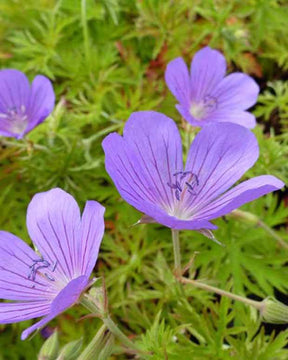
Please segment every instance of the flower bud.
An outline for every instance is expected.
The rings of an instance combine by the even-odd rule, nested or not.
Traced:
[[[228,215],[234,218],[249,224],[254,225],[258,225],[259,223],[259,218],[255,215],[249,212],[243,211],[238,209],[233,211]]]
[[[107,331],[107,329],[105,325],[103,325],[98,331],[92,340],[81,354],[77,359],[80,360],[94,360],[107,359],[109,356],[111,354],[114,342],[114,337],[111,333]]]
[[[274,298],[272,297],[268,297],[262,301],[263,307],[261,313],[263,322],[278,324],[288,323],[288,306],[280,302]]]
[[[73,341],[65,345],[62,349],[59,355],[56,360],[77,360],[81,352],[82,345],[83,341],[82,338],[75,341]]]
[[[54,360],[56,359],[59,347],[58,337],[58,333],[56,330],[44,343],[40,350],[38,357],[38,360]]]

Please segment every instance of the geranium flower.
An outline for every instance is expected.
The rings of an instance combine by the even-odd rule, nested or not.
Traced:
[[[36,76],[33,81],[31,87],[25,74],[17,70],[11,69],[0,70],[0,135],[10,137],[21,138],[46,119],[53,109],[55,101],[55,96],[52,85],[49,79],[41,75]]]
[[[106,169],[122,197],[137,209],[146,215],[145,222],[150,219],[173,229],[217,229],[210,220],[224,215],[246,203],[258,198],[263,195],[283,187],[283,182],[272,176],[266,175],[255,177],[241,183],[235,187],[231,188],[254,163],[258,157],[258,146],[257,141],[253,133],[244,127],[230,123],[211,123],[204,127],[197,135],[190,148],[185,167],[183,167],[182,148],[180,135],[173,120],[159,113],[151,111],[135,112],[130,117],[125,126],[123,137],[115,133],[108,135],[103,142]]]
[[[12,302],[0,302],[0,324],[12,323],[43,316],[42,319],[24,331],[21,336],[22,340],[26,339],[33,331],[42,327],[59,314],[77,302],[81,294],[91,283],[89,278],[97,259],[100,245],[104,231],[104,207],[94,201],[88,201],[81,217],[78,205],[72,196],[60,189],[55,188],[47,192],[36,194],[30,203],[27,212],[27,228],[33,242],[41,255],[32,250],[26,243],[14,235],[4,231],[0,231],[0,298],[10,300]]]
[[[252,128],[256,125],[255,118],[251,113],[244,111],[256,103],[259,91],[259,87],[253,79],[247,75],[242,73],[232,73],[225,77],[226,69],[226,62],[224,57],[218,50],[213,50],[209,47],[205,47],[196,53],[192,61],[190,75],[184,60],[180,57],[173,60],[168,64],[165,75],[166,82],[170,90],[179,102],[176,107],[181,115],[194,126],[203,126],[211,122],[230,122],[239,124],[248,128]]]

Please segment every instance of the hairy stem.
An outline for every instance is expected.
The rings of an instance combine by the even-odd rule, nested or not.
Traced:
[[[171,231],[172,231],[173,248],[174,254],[174,272],[176,277],[180,277],[182,275],[181,264],[181,255],[180,248],[179,235],[179,231],[177,230],[172,229]]]
[[[111,318],[109,315],[101,320],[103,321],[103,322],[109,330],[115,337],[119,339],[119,341],[128,348],[136,351],[137,352],[141,352],[141,350],[123,333]]]
[[[261,312],[263,308],[264,305],[262,301],[256,301],[240,296],[224,290],[202,283],[197,280],[188,279],[183,277],[182,277],[178,279],[180,282],[185,284],[189,284],[201,289],[211,292],[215,293],[221,296],[225,296],[231,299],[242,302],[255,308]]]
[[[143,353],[144,352],[128,338],[119,328],[111,318],[107,310],[101,311],[99,311],[100,309],[98,305],[95,301],[90,295],[86,294],[82,296],[81,300],[81,304],[86,308],[93,314],[96,314],[103,322],[106,326],[109,331],[125,346],[132,351],[139,353]]]

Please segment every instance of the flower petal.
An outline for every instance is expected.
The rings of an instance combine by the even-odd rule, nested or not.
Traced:
[[[193,216],[199,209],[204,207],[233,185],[257,160],[259,151],[257,141],[253,133],[244,127],[230,123],[216,123],[206,125],[197,135],[190,148],[186,165],[186,171],[190,171],[198,177],[199,184],[195,189],[196,195],[187,197],[186,207]]]
[[[9,110],[16,108],[20,108],[22,105],[26,106],[30,90],[30,85],[28,80],[26,76],[20,71],[13,69],[6,69],[0,71],[0,112],[5,113]]]
[[[105,138],[103,142],[103,146],[106,157],[105,161],[106,169],[114,182],[119,192],[124,199],[139,210],[156,219],[158,208],[171,208],[175,200],[173,190],[167,185],[173,183],[173,172],[182,171],[183,166],[182,159],[182,149],[180,136],[174,121],[159,113],[151,111],[132,113],[125,126],[123,138],[114,133]]]
[[[263,175],[248,180],[242,183],[231,189],[224,194],[212,202],[207,206],[198,212],[197,217],[199,220],[204,219],[209,220],[226,214],[248,202],[250,202],[266,194],[282,188],[285,184],[280,180],[273,176],[267,175]]]
[[[0,230],[0,299],[19,300],[45,300],[50,299],[55,295],[55,291],[48,280],[44,277],[40,276],[36,276],[34,280],[28,277],[31,273],[31,266],[34,260],[39,260],[40,258],[26,243],[12,234]]]
[[[190,84],[190,78],[187,66],[182,58],[179,57],[169,62],[166,69],[165,76],[165,80],[168,87],[173,94],[180,103],[189,108],[190,102],[190,91],[191,93]]]
[[[218,109],[241,110],[245,110],[251,107],[257,102],[257,98],[259,93],[259,87],[257,83],[249,76],[245,74],[241,73],[232,73],[223,79],[213,91],[209,94],[217,99]]]
[[[70,281],[66,287],[62,289],[56,297],[51,304],[50,313],[45,317],[33,325],[22,332],[21,339],[24,340],[34,331],[44,326],[54,318],[77,302],[81,294],[84,290],[88,283],[88,277],[84,276],[81,276],[77,278]]]
[[[215,110],[209,117],[202,121],[211,122],[211,121],[220,122],[229,122],[237,124],[243,126],[247,128],[254,128],[256,124],[255,116],[249,112],[238,110],[229,110],[222,109],[218,110]]]
[[[191,100],[198,102],[202,100],[206,95],[210,95],[213,90],[217,85],[221,81],[225,75],[226,71],[226,61],[223,55],[219,51],[211,49],[210,47],[205,47],[194,55],[191,65]]]
[[[46,315],[49,313],[51,302],[37,301],[25,302],[3,303],[0,303],[0,324],[13,323],[23,321],[34,318]]]
[[[80,215],[78,204],[72,196],[59,188],[56,188],[49,191],[37,194],[33,198],[28,207],[27,214],[27,227],[30,236],[45,260],[47,260],[52,264],[57,264],[55,271],[55,275],[59,274],[65,281],[70,280],[77,275],[77,258],[79,255],[79,245]]]
[[[28,104],[27,111],[29,122],[28,126],[24,133],[26,133],[33,129],[37,125],[45,120],[50,114],[53,111],[55,103],[55,96],[52,84],[50,80],[46,77],[41,75],[37,75],[34,79],[32,83],[31,92]]]
[[[78,256],[79,266],[79,270],[81,267],[81,274],[85,274],[88,278],[89,277],[95,265],[97,259],[102,238],[103,238],[104,230],[105,226],[104,221],[104,216],[105,208],[96,201],[87,201],[85,207],[82,217],[81,222],[81,234],[80,241],[81,251]]]

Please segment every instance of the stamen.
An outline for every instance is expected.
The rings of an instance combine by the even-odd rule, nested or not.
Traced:
[[[28,275],[28,279],[30,279],[33,281],[35,281],[37,273],[40,269],[49,268],[51,264],[47,261],[42,258],[40,259],[32,260],[33,262],[33,264],[28,267],[31,269],[29,274]],[[46,273],[44,273],[44,276],[48,279],[52,281],[56,281],[55,280],[53,277]],[[54,272],[57,266],[58,262],[56,261],[53,266],[51,271]]]
[[[47,273],[44,273],[45,277],[49,280],[51,281],[55,281],[55,278],[54,278]]]
[[[192,185],[187,182],[184,183],[186,184],[188,188],[188,192],[194,195],[196,195],[196,194]]]
[[[204,98],[204,107],[208,109],[209,111],[217,109],[218,104],[217,100],[218,99],[208,94]]]
[[[51,271],[54,272],[56,269],[58,263],[57,259],[56,262],[55,262]]]
[[[185,194],[185,185],[187,189],[187,192],[194,196],[198,194],[195,191],[195,186],[199,186],[199,180],[197,175],[188,169],[187,171],[178,171],[172,175],[176,177],[180,175],[180,179],[179,180],[175,180],[175,183],[167,183],[167,184],[171,189],[175,190],[175,196],[178,201],[180,201],[183,197]],[[183,183],[180,183],[185,179],[184,185],[183,187]]]
[[[177,189],[177,185],[173,184],[167,182],[167,185],[172,189]]]

